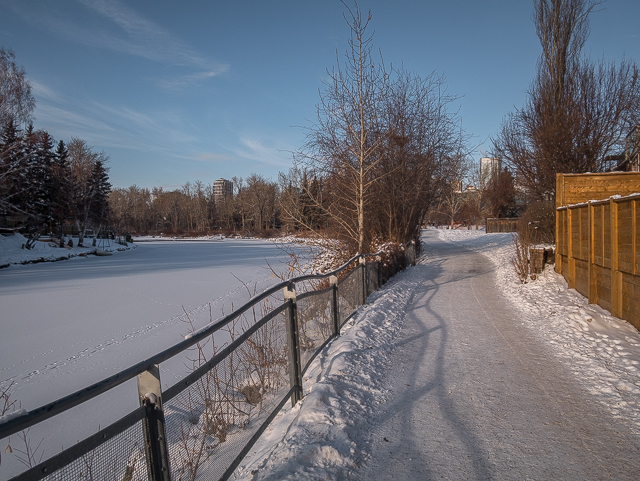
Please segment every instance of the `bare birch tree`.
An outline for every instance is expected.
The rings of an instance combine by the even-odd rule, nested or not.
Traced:
[[[299,167],[317,178],[326,182],[325,198],[321,201],[313,192],[306,192],[317,207],[327,214],[338,227],[344,238],[354,245],[359,252],[364,252],[368,246],[368,219],[365,211],[371,200],[371,188],[375,180],[375,169],[381,160],[379,116],[388,86],[388,77],[382,61],[376,62],[373,58],[372,36],[367,31],[371,17],[370,12],[364,17],[356,2],[353,8],[346,6],[348,13],[345,18],[350,30],[350,36],[343,63],[337,56],[337,66],[328,71],[329,80],[325,84],[317,110],[317,122],[309,131],[305,149],[295,157]]]
[[[15,63],[15,54],[10,50],[6,50],[0,46],[0,127],[11,121],[15,122],[17,125],[22,124],[26,125],[32,119],[32,112],[35,107],[35,101],[31,92],[31,86],[29,82],[26,78],[26,74],[23,68]]]

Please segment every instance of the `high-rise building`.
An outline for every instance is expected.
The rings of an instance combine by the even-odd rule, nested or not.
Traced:
[[[224,197],[233,196],[233,182],[222,178],[221,178],[213,182],[213,190],[214,200],[216,203],[221,201]]]
[[[499,158],[494,158],[484,157],[480,159],[480,178],[481,188],[485,188],[492,178],[493,178],[499,174],[501,170],[501,162]]]

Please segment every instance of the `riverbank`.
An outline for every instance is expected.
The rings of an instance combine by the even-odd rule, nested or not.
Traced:
[[[77,257],[85,257],[91,255],[99,255],[103,253],[111,254],[128,250],[135,248],[135,244],[131,243],[121,244],[109,239],[100,239],[96,241],[96,246],[78,246],[78,237],[70,237],[73,246],[69,246],[67,241],[64,248],[49,240],[37,240],[31,249],[26,248],[28,239],[19,233],[11,235],[0,235],[0,268],[6,268],[16,264],[33,264],[43,262],[54,262]],[[84,239],[88,243],[92,243],[92,239]]]

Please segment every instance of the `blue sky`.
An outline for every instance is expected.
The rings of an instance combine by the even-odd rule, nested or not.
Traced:
[[[275,180],[278,173],[291,167],[291,152],[302,147],[306,127],[314,120],[323,78],[347,47],[349,31],[343,18],[344,6],[337,0],[308,1],[300,0],[167,1],[161,0],[116,1],[106,0],[0,0],[0,46],[12,49],[33,85],[36,102],[35,127],[47,130],[59,141],[79,137],[109,156],[110,180],[115,187],[130,186],[176,188],[188,181],[200,180],[208,184],[218,178],[245,177],[254,172]],[[375,47],[381,50],[386,64],[400,65],[424,77],[434,71],[447,77],[448,93],[462,97],[453,105],[477,148],[475,158],[490,148],[489,137],[495,135],[505,114],[524,103],[525,92],[533,78],[540,48],[531,19],[531,0],[437,0],[359,1],[362,10],[371,10]],[[640,0],[610,0],[591,16],[591,34],[584,52],[592,57],[618,61],[623,57],[640,63]]]

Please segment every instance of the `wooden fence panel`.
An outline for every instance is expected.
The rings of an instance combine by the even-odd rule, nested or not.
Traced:
[[[629,320],[636,319],[636,320],[640,319],[640,276],[630,275],[632,274],[622,273],[622,296],[621,317]],[[637,323],[631,321],[635,326],[640,328]]]
[[[640,193],[640,172],[613,172],[611,173],[579,174],[557,174],[556,183],[556,207],[568,206],[574,204],[585,203],[592,200],[602,200],[614,195],[628,196],[636,193]]]
[[[594,296],[595,300],[594,302],[598,304],[605,309],[611,311],[611,269],[602,267],[595,265],[597,266],[592,266],[594,279],[595,291],[592,295]]]
[[[625,318],[640,330],[640,250],[637,245],[640,240],[640,193],[630,196],[561,207],[557,208],[556,229],[556,270],[564,276],[570,288],[574,288],[593,302],[608,310],[615,316]]]
[[[632,223],[632,214],[633,202],[620,202],[618,205],[618,265],[620,271],[633,274],[633,233],[634,227]]]
[[[485,233],[502,233],[517,232],[518,228],[518,218],[487,218],[486,221]]]

